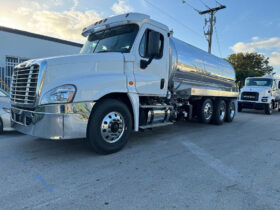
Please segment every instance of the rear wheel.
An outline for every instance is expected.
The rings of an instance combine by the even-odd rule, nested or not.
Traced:
[[[201,101],[198,108],[198,114],[197,112],[199,120],[202,123],[209,123],[211,121],[213,114],[213,103],[211,99],[206,99],[202,101]]]
[[[273,110],[273,104],[271,101],[269,104],[265,104],[265,114],[270,115],[272,114]]]
[[[212,123],[217,125],[221,125],[225,121],[226,113],[226,104],[224,100],[218,99],[216,101],[215,99],[214,105],[214,109]]]
[[[129,110],[125,104],[117,100],[113,99],[106,99],[97,103],[90,118],[88,128],[88,140],[90,145],[95,152],[102,154],[108,154],[116,152],[123,148],[127,142],[132,129],[132,120],[131,115]]]
[[[227,102],[226,105],[226,116],[225,121],[228,122],[232,122],[234,118],[236,113],[235,113],[236,111],[235,106],[235,102],[232,100],[231,100]]]

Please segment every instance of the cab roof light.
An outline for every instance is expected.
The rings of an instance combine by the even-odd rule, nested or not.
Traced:
[[[127,13],[125,17],[127,18],[129,15],[129,13]]]
[[[102,20],[100,20],[99,23],[100,25],[102,22]]]
[[[97,23],[96,21],[94,25],[97,25],[98,24],[98,20]]]
[[[104,23],[107,22],[108,19],[106,17],[104,20]]]

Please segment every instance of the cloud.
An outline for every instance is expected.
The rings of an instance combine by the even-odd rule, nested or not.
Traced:
[[[71,7],[71,11],[77,10],[76,9],[79,4],[79,1],[77,0],[73,0],[73,4],[74,4],[72,8]]]
[[[28,28],[34,32],[37,28],[37,32],[54,36],[75,41],[78,41],[82,39],[81,33],[83,28],[90,25],[94,22],[101,19],[98,13],[94,11],[88,11],[84,12],[78,11],[65,11],[61,13],[45,10],[47,11],[39,11],[34,13],[32,19],[28,23]]]
[[[272,52],[272,54],[270,56],[270,60],[269,60],[272,65],[276,66],[280,66],[280,52]]]
[[[239,42],[229,48],[235,53],[241,53],[239,52],[247,53],[256,52],[259,50],[266,50],[269,52],[264,55],[269,57],[270,64],[274,66],[280,66],[280,37],[275,37],[264,40],[260,40],[260,38],[258,37],[253,37],[252,40],[252,42],[245,43],[243,42]]]
[[[132,11],[132,9],[129,5],[128,6],[124,0],[119,0],[118,2],[114,3],[111,9],[113,10],[115,14],[120,14],[127,13]]]
[[[253,37],[252,40],[254,41],[248,43],[240,42],[236,43],[234,46],[230,47],[235,53],[244,52],[254,52],[259,49],[260,50],[264,50],[279,49],[280,51],[280,37],[276,37],[270,38],[266,40],[262,40],[260,41],[258,37]]]
[[[259,39],[259,37],[255,36],[256,37],[252,37],[253,42],[254,41],[258,41]]]
[[[62,12],[56,12],[49,8],[50,5],[38,4],[32,1],[28,2],[28,8],[25,3],[20,5],[17,9],[13,10],[9,10],[8,7],[0,7],[0,25],[19,29],[59,38],[72,41],[79,42],[84,42],[84,38],[81,34],[84,27],[86,27],[99,20],[102,19],[100,14],[93,10],[84,11],[80,11],[76,10],[76,5],[77,7],[79,1],[75,0],[74,8],[69,8]],[[47,3],[53,2],[57,5],[60,5],[65,2],[62,0],[51,0]]]

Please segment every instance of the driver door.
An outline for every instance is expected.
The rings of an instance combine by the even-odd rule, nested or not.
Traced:
[[[168,80],[168,51],[169,45],[168,47],[169,42],[168,41],[167,32],[151,25],[144,24],[139,32],[139,34],[135,43],[136,43],[137,50],[135,50],[136,54],[136,60],[134,68],[134,74],[136,82],[136,90],[140,95],[159,96],[166,96],[167,92]],[[152,31],[159,32],[160,34],[159,49],[160,47],[160,56],[155,57],[149,65],[144,69],[140,67],[141,60],[145,60],[147,61],[150,59],[147,55],[147,49],[149,37],[149,33]]]

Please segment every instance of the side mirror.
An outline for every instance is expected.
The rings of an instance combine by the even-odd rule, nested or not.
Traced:
[[[160,55],[160,49],[159,45],[160,41],[160,32],[150,31],[148,39],[147,48],[147,55],[149,58],[149,60],[148,61],[144,60],[141,60],[140,63],[140,67],[143,69],[147,68],[147,66],[151,63],[154,58]]]

